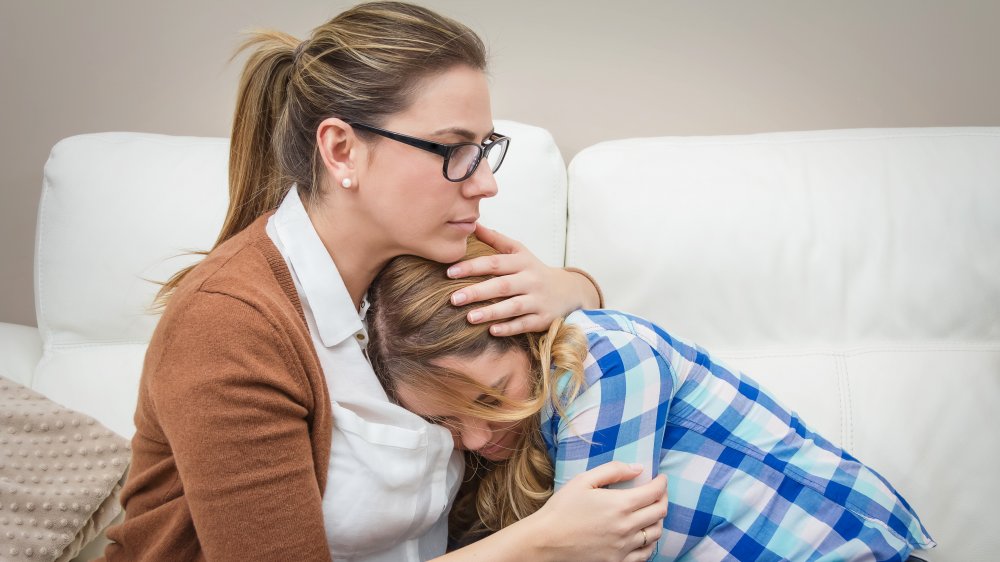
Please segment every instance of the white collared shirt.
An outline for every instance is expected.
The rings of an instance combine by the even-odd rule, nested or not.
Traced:
[[[322,501],[328,545],[334,560],[375,562],[420,561],[444,554],[447,542],[447,514],[462,477],[463,463],[449,432],[390,402],[363,353],[368,339],[364,322],[367,300],[358,314],[336,266],[312,224],[294,185],[265,229],[289,267],[331,396],[334,428],[327,483]]]

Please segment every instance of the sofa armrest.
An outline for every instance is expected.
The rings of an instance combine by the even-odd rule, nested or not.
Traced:
[[[30,388],[33,381],[33,374],[42,354],[42,342],[38,328],[23,325],[0,322],[0,375]]]

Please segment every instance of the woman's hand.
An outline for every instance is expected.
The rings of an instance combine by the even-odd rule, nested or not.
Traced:
[[[523,522],[529,522],[544,530],[541,547],[549,551],[543,558],[557,560],[579,560],[639,562],[647,560],[653,553],[656,543],[663,531],[662,522],[667,512],[667,499],[666,476],[662,475],[645,484],[633,488],[621,490],[603,488],[613,483],[630,480],[639,475],[642,469],[641,465],[628,465],[617,461],[608,463],[576,476],[551,497],[541,509]]]
[[[560,562],[570,560],[576,562],[643,562],[651,556],[663,531],[662,523],[667,511],[666,477],[661,475],[649,482],[630,489],[604,489],[608,485],[633,479],[641,474],[642,466],[613,461],[576,476],[551,497],[543,507],[533,514],[485,538],[435,559],[435,562],[459,562],[489,560],[496,562]]]
[[[477,258],[455,264],[448,271],[449,277],[456,278],[481,275],[493,275],[497,277],[458,291],[452,295],[451,302],[457,306],[507,296],[502,302],[471,310],[468,315],[468,321],[474,324],[504,320],[490,327],[492,335],[501,336],[546,330],[553,320],[581,307],[597,307],[599,303],[597,289],[589,279],[582,275],[545,265],[522,244],[478,223],[475,233],[478,238],[499,251],[498,255]]]

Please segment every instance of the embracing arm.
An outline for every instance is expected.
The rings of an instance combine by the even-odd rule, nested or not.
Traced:
[[[457,292],[451,298],[455,306],[500,297],[509,297],[504,301],[470,311],[468,319],[472,324],[501,321],[491,326],[491,334],[499,336],[546,330],[553,320],[580,308],[599,308],[603,306],[603,297],[595,280],[585,272],[576,268],[556,268],[545,265],[522,244],[477,223],[476,237],[499,251],[498,255],[481,257],[456,264],[447,270],[450,277],[456,278],[480,275],[495,275],[496,277]]]
[[[259,311],[230,296],[204,293],[195,296],[175,326],[152,374],[148,395],[174,458],[182,497],[174,501],[186,502],[203,553],[209,560],[329,560],[311,432],[314,396],[287,336],[279,332]]]
[[[666,510],[665,480],[660,478],[629,490],[608,490],[603,487],[634,478],[639,472],[639,467],[618,463],[609,463],[578,476],[550,498],[539,511],[477,542],[436,559],[437,562],[463,562],[469,560],[489,560],[499,562],[550,561],[641,562],[651,556],[653,544],[641,549],[638,540],[642,529],[654,525],[660,525]]]

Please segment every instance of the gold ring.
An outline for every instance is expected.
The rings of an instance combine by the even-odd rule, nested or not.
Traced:
[[[642,543],[640,548],[642,548],[646,546],[647,545],[648,537],[646,532],[645,529],[640,529],[640,530],[642,534]]]

